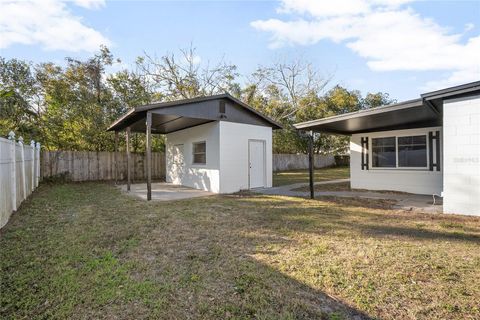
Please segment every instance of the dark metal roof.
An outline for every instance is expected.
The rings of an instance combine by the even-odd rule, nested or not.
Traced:
[[[111,131],[119,131],[124,129],[129,126],[133,132],[145,132],[146,128],[145,123],[146,115],[147,111],[152,113],[152,133],[168,133],[184,129],[213,121],[224,121],[267,126],[277,129],[283,128],[280,124],[262,114],[241,101],[227,94],[218,95],[166,102],[155,103],[134,108],[118,119],[106,130]],[[222,103],[223,109],[219,110]]]
[[[437,126],[442,126],[443,101],[447,98],[461,97],[480,93],[480,81],[470,83],[445,89],[422,94],[420,99],[411,100],[395,104],[364,110],[334,116],[295,124],[295,128],[299,130],[309,130],[347,135],[356,133],[404,129]]]
[[[477,82],[473,82],[457,86],[447,88],[426,93],[420,95],[422,98],[430,100],[440,98],[452,98],[456,96],[461,96],[465,95],[469,93],[480,93],[480,81],[475,81]]]

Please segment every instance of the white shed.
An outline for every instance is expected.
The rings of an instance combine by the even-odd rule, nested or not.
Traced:
[[[239,100],[227,94],[153,104],[135,108],[112,124],[109,130],[118,132],[122,130],[147,133],[147,141],[150,134],[154,133],[166,134],[166,181],[172,183],[217,193],[232,193],[240,190],[272,186],[272,130],[282,128],[279,124],[268,118]],[[147,154],[149,149],[147,144]]]

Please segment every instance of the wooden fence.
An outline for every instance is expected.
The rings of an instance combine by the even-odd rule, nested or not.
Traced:
[[[9,139],[0,138],[0,228],[2,228],[8,221],[12,212],[16,211],[20,205],[33,191],[38,185],[40,178],[40,144],[33,141],[28,145],[23,145],[23,138],[21,137],[16,141],[14,133],[10,131]]]
[[[115,161],[118,161],[118,180],[126,180],[127,174],[127,157],[125,152],[117,152],[117,160],[115,160],[115,152],[66,151],[47,151],[43,150],[41,160],[41,174],[42,178],[60,178],[69,181],[98,181],[115,180]],[[132,181],[141,181],[146,179],[146,158],[144,153],[131,153],[131,174]],[[152,153],[152,179],[165,179],[165,158],[164,153]]]
[[[272,168],[274,172],[280,171],[308,169],[309,165],[308,159],[308,155],[304,154],[273,154],[273,163]],[[314,157],[314,168],[320,168],[332,166],[336,164],[334,155],[319,155],[315,154]]]

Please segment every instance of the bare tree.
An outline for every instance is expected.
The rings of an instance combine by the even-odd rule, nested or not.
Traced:
[[[170,100],[217,94],[231,91],[235,86],[234,82],[238,75],[236,66],[231,64],[226,63],[223,59],[219,63],[212,66],[208,61],[203,65],[194,47],[190,46],[189,48],[180,50],[180,58],[172,53],[165,55],[159,58],[155,55],[152,56],[145,52],[143,57],[137,58],[137,66],[140,71],[163,96],[166,100]]]
[[[252,76],[250,81],[253,87],[258,91],[257,93],[263,95],[271,95],[273,91],[275,95],[282,100],[284,107],[282,112],[279,116],[278,120],[287,120],[293,117],[301,107],[308,107],[309,101],[305,98],[313,95],[319,96],[331,79],[331,76],[326,78],[321,75],[318,70],[314,68],[312,64],[301,59],[298,59],[291,62],[275,62],[272,66],[266,67],[260,66]]]

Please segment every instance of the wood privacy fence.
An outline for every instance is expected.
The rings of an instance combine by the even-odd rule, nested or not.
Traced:
[[[0,138],[0,228],[2,228],[8,221],[12,212],[17,210],[20,205],[33,191],[38,185],[40,178],[40,144],[32,141],[30,145],[24,145],[21,137],[16,142],[14,133],[10,131],[9,139]]]
[[[117,152],[117,160],[115,160],[115,152],[69,151],[47,151],[43,150],[41,160],[41,174],[42,178],[61,178],[70,181],[84,181],[115,180],[115,161],[118,161],[118,180],[126,180],[127,176],[127,157],[125,152]],[[144,153],[131,153],[131,177],[132,181],[139,181],[146,180],[146,157]],[[152,179],[165,179],[165,157],[164,153],[152,153]]]
[[[279,171],[294,170],[304,169],[308,169],[309,165],[308,159],[308,155],[304,154],[273,154],[273,165],[272,167],[275,172]],[[314,168],[319,168],[328,167],[336,164],[335,159],[333,155],[319,155],[315,154],[314,157]]]
[[[60,178],[70,181],[88,181],[115,180],[115,152],[64,151],[49,151],[43,150],[41,156],[41,178]],[[308,169],[308,156],[304,154],[273,154],[273,171],[279,171],[301,169]],[[144,153],[131,153],[132,165],[131,171],[132,177],[132,181],[142,181],[146,180],[146,158]],[[165,178],[166,166],[164,153],[152,153],[152,178],[157,180]],[[127,174],[127,157],[125,152],[117,152],[118,170],[118,180],[126,180]],[[315,168],[321,168],[335,165],[335,161],[334,156],[328,155],[315,155]]]

